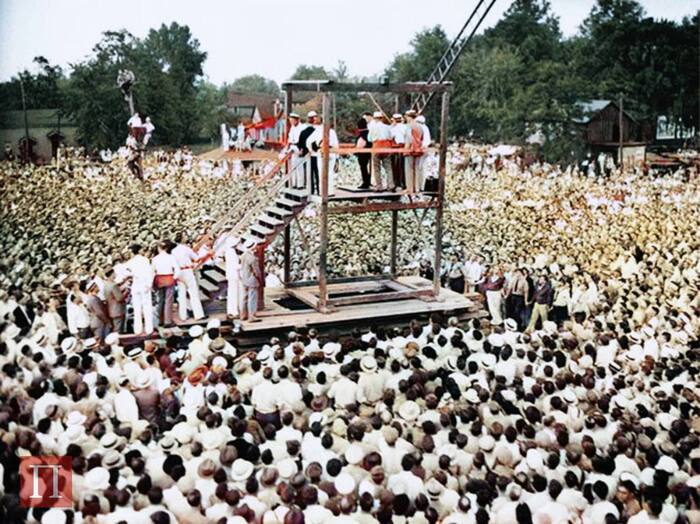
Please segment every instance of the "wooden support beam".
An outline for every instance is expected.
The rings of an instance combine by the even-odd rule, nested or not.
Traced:
[[[340,144],[340,147],[330,148],[330,153],[340,155],[353,155],[358,153],[381,154],[395,154],[405,152],[405,148],[397,147],[389,147],[363,148],[357,147],[352,144]],[[438,152],[438,149],[432,148],[427,148],[425,153]]]
[[[382,275],[361,276],[328,278],[327,280],[328,284],[337,284],[358,282],[377,281],[387,280],[391,279],[391,274],[380,274]],[[291,282],[289,288],[296,288],[316,286],[318,285],[318,280],[308,280],[304,281]]]
[[[361,294],[353,296],[330,299],[329,304],[335,307],[345,306],[355,304],[359,304],[390,301],[413,298],[420,298],[426,296],[430,296],[434,293],[429,288],[428,289],[416,290],[393,291],[381,293]]]
[[[441,116],[439,144],[438,189],[436,205],[435,228],[435,254],[433,284],[433,293],[435,297],[439,296],[441,284],[440,280],[442,240],[443,230],[443,217],[444,197],[446,166],[447,140],[447,135],[449,111],[449,92],[445,91],[442,95]]]
[[[371,83],[351,83],[337,82],[330,80],[308,80],[304,81],[288,81],[283,83],[282,87],[285,91],[314,92],[322,92],[326,93],[335,92],[353,92],[390,93],[444,93],[452,88],[452,82],[433,83],[421,82],[412,82],[391,84]]]
[[[350,214],[376,212],[421,209],[437,208],[438,203],[431,201],[425,201],[421,202],[404,203],[398,202],[375,202],[366,204],[354,205],[349,205],[331,206],[328,210],[328,214],[332,215],[339,214]]]
[[[319,257],[319,270],[318,274],[319,284],[319,288],[318,311],[325,312],[328,310],[327,253],[329,241],[328,234],[328,188],[329,166],[330,104],[330,97],[328,93],[324,93],[322,103],[323,133],[323,138],[322,149],[320,158],[321,162],[320,171],[320,196],[321,200],[320,211],[320,234]]]
[[[283,285],[288,286],[291,280],[291,223],[284,227],[283,235],[284,245],[284,255],[283,278]]]
[[[289,295],[299,300],[314,309],[319,310],[319,302],[318,297],[308,290],[297,288],[291,288],[286,291]]]
[[[391,234],[390,255],[390,272],[393,279],[396,275],[397,244],[398,220],[398,210],[392,210]]]

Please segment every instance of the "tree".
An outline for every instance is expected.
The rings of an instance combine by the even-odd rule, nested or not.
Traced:
[[[36,56],[33,61],[38,72],[34,73],[28,70],[24,70],[7,82],[0,84],[0,110],[22,110],[20,80],[23,84],[25,93],[26,105],[28,109],[60,109],[63,104],[62,87],[66,80],[62,68],[58,66],[51,65],[44,56]]]
[[[245,93],[263,93],[275,96],[280,96],[280,89],[278,84],[273,80],[265,78],[260,75],[254,74],[238,78],[226,86],[230,90]]]
[[[561,49],[561,33],[558,19],[551,11],[549,0],[515,0],[496,25],[490,30],[486,32],[486,38],[494,43],[491,45],[509,45],[516,48],[525,66],[529,66],[543,60],[555,60],[559,58]]]
[[[303,65],[299,65],[291,77],[292,80],[324,80],[331,79],[331,75],[326,70],[323,66],[311,65]]]
[[[420,31],[411,41],[412,50],[406,53],[396,55],[386,71],[387,75],[392,82],[426,81],[437,64],[439,59],[448,47],[450,43],[444,30],[440,25],[433,28]]]
[[[139,40],[126,31],[107,32],[94,48],[92,57],[73,66],[67,91],[68,108],[77,125],[81,141],[87,145],[98,147],[117,147],[123,143],[127,131],[125,123],[129,116],[127,106],[116,84],[118,70],[126,68],[135,72],[134,97],[137,111],[143,116],[150,115],[157,128],[154,138],[157,142],[178,145],[194,141],[201,131],[203,117],[198,106],[197,80],[202,76],[202,66],[207,54],[199,50],[199,42],[192,37],[189,28],[174,23],[169,26],[163,25],[158,30],[151,30],[145,39]]]

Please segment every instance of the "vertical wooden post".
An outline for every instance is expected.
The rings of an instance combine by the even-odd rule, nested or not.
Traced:
[[[328,234],[328,193],[329,159],[330,112],[330,95],[324,92],[323,97],[322,109],[323,127],[323,140],[321,152],[320,179],[320,196],[321,200],[320,213],[320,235],[319,258],[319,273],[318,277],[319,287],[319,297],[318,308],[320,312],[328,312],[327,264]]]
[[[290,269],[291,263],[291,221],[284,229],[283,235],[284,243],[283,283],[286,288],[291,280],[291,273]],[[289,115],[292,111],[293,97],[293,93],[291,89],[287,89],[285,92],[285,116],[286,120],[285,125],[285,133],[283,141],[286,145],[288,139],[290,124]],[[287,160],[286,171],[288,173],[291,166],[291,162]]]
[[[442,247],[444,192],[445,184],[446,164],[447,136],[449,109],[449,91],[445,91],[442,96],[441,114],[439,144],[438,194],[437,195],[437,203],[435,219],[435,254],[433,284],[433,292],[436,299],[440,294],[440,286],[441,252]]]
[[[259,289],[259,293],[257,310],[260,311],[264,310],[265,306],[265,280],[266,276],[265,267],[265,254],[267,246],[267,243],[264,243],[254,248],[258,259],[258,262],[263,281]]]
[[[390,269],[391,277],[394,278],[396,277],[396,270],[397,248],[397,240],[398,218],[398,210],[392,210],[391,235],[391,252]]]

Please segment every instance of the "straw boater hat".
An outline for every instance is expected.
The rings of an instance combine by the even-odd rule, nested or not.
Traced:
[[[240,482],[245,481],[251,476],[254,470],[254,465],[250,462],[246,460],[238,458],[234,461],[231,468],[231,476],[232,480]]]

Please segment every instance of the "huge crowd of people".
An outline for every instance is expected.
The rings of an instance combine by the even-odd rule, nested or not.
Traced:
[[[93,281],[107,282],[131,244],[153,247],[183,231],[198,237],[246,190],[253,176],[232,166],[200,162],[187,151],[146,155],[143,181],[134,178],[119,155],[96,164],[77,154],[64,154],[61,166],[32,167],[0,162],[2,263],[0,289],[0,522],[58,523],[297,523],[368,522],[522,524],[700,523],[699,250],[700,187],[692,169],[660,175],[632,167],[598,176],[585,170],[512,159],[491,160],[483,148],[453,146],[450,152],[441,281],[454,291],[482,297],[487,316],[466,321],[437,316],[396,329],[379,326],[341,336],[302,327],[251,352],[241,351],[234,339],[222,337],[221,323],[162,330],[160,339],[125,345],[114,331],[70,330],[62,307],[69,293],[100,294]],[[384,219],[364,215],[333,218],[330,234],[344,235],[329,252],[330,267],[347,274],[371,272],[385,265],[390,229]],[[18,500],[20,459],[32,455],[68,455],[72,464],[72,508],[24,508]],[[430,218],[406,212],[400,220],[400,271],[431,275]],[[312,274],[313,251],[295,241],[294,271]],[[280,260],[273,244],[268,270],[275,271]]]

